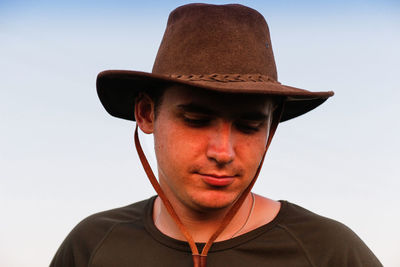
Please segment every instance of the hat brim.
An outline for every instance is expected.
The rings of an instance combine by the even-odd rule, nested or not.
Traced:
[[[220,92],[231,93],[261,94],[285,97],[285,108],[281,118],[281,122],[297,117],[312,110],[323,103],[334,94],[332,91],[318,92],[313,92],[273,82],[225,82],[203,81],[191,81],[174,78],[162,75],[144,72],[123,70],[107,70],[98,74],[96,85],[99,98],[104,107],[109,114],[116,117],[125,119],[135,121],[134,112],[135,98],[140,91],[147,91],[156,88],[161,88],[175,84],[181,84]]]

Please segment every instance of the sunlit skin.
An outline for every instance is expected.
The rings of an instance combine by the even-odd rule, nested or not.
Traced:
[[[264,153],[269,132],[274,104],[272,100],[266,96],[235,94],[223,94],[210,91],[190,89],[183,87],[170,87],[164,93],[157,117],[154,116],[154,102],[145,94],[136,104],[135,114],[138,125],[146,133],[153,133],[158,169],[159,183],[176,211],[186,226],[192,230],[196,241],[203,240],[212,233],[229,208],[253,179]],[[154,217],[156,225],[161,231],[181,240],[181,235],[174,224],[166,213],[161,202],[157,198],[154,208]],[[270,221],[279,209],[279,203],[258,196],[255,212],[262,211],[267,205],[272,212],[270,217],[264,215],[261,219],[254,215],[254,220],[249,225],[255,228],[266,221]],[[234,231],[247,215],[251,205],[251,199],[249,195],[242,207],[229,226],[224,232],[227,239],[230,231]]]

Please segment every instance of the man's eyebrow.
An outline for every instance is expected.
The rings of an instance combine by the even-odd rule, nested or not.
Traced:
[[[190,104],[181,104],[177,106],[180,109],[185,112],[190,112],[216,116],[221,115],[217,110],[214,110],[204,106],[192,103],[188,103]],[[240,112],[233,117],[235,117],[239,119],[257,121],[263,121],[268,119],[270,115],[271,114],[266,114],[261,111],[252,111],[248,112],[244,112],[242,113]]]
[[[268,119],[270,115],[262,112],[247,112],[249,113],[244,113],[239,116],[241,119],[248,120],[261,121],[266,120]]]
[[[212,115],[217,115],[217,112],[204,106],[203,106],[196,104],[190,103],[188,104],[181,104],[177,106],[180,109],[186,112],[201,113],[201,114]]]

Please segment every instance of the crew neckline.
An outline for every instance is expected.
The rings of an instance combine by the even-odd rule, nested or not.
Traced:
[[[210,249],[209,253],[220,251],[233,248],[249,241],[257,237],[273,228],[282,220],[287,209],[288,203],[287,201],[279,200],[281,204],[280,210],[272,221],[253,230],[243,234],[230,239],[216,242],[214,242]],[[191,252],[189,245],[187,241],[178,240],[166,235],[159,230],[155,225],[153,221],[152,217],[154,202],[157,196],[152,196],[154,197],[149,198],[146,204],[143,219],[143,221],[145,228],[152,237],[157,241],[168,247],[178,250],[187,252]],[[200,252],[206,243],[195,243],[198,247]]]

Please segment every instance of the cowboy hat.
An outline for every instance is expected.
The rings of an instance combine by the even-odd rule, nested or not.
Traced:
[[[272,49],[268,26],[263,16],[255,10],[238,4],[220,5],[198,4],[190,4],[179,7],[171,12],[163,38],[151,73],[125,70],[109,70],[99,73],[97,80],[97,89],[98,95],[105,109],[113,116],[130,120],[135,120],[134,113],[135,98],[140,91],[145,91],[168,87],[176,84],[228,93],[262,94],[274,96],[281,96],[285,101],[285,108],[281,118],[281,122],[301,115],[317,107],[333,95],[333,91],[319,92],[313,92],[285,85],[278,82],[275,62]]]

